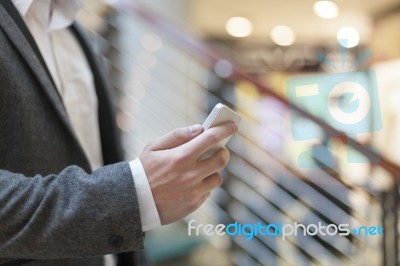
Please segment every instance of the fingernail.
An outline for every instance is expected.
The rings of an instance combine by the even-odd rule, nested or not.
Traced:
[[[196,125],[192,125],[189,129],[191,134],[194,135],[202,132],[203,130],[202,126],[199,124],[194,124]]]
[[[238,129],[238,124],[235,122],[231,122],[231,125],[235,131]]]

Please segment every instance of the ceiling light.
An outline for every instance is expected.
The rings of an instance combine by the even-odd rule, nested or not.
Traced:
[[[358,45],[360,40],[360,36],[357,30],[351,27],[342,27],[337,33],[337,39],[340,45],[347,48],[351,48],[356,46]]]
[[[232,36],[237,37],[246,37],[250,35],[252,33],[253,29],[252,23],[246,18],[242,17],[232,17],[226,22],[225,27],[226,31]]]
[[[338,7],[335,2],[329,1],[324,1],[318,1],[314,3],[313,9],[317,16],[323,19],[332,19],[337,17],[339,13],[339,11]]]
[[[293,44],[295,40],[295,34],[293,30],[289,27],[281,25],[280,25],[273,28],[270,35],[274,43],[281,46],[288,46]]]

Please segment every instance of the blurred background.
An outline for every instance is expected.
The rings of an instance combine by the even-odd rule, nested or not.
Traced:
[[[113,89],[114,103],[117,109],[117,122],[123,136],[126,159],[136,158],[147,142],[175,128],[203,122],[215,103],[222,102],[239,112],[243,118],[238,133],[230,141],[231,160],[224,173],[225,182],[200,209],[182,221],[146,233],[146,250],[153,265],[361,265],[399,265],[399,234],[398,209],[400,173],[400,67],[400,2],[396,0],[336,0],[328,1],[306,0],[141,0],[85,0],[79,19],[93,38],[93,45],[103,57]],[[379,225],[384,228],[384,236],[370,236],[351,234],[347,236],[297,235],[287,239],[259,236],[247,241],[244,236],[188,236],[187,222],[193,219],[198,223],[228,224],[236,221],[243,224],[265,223],[342,224],[374,226]],[[362,85],[367,93],[364,98],[353,97],[357,90],[355,84]],[[358,121],[347,115],[358,109],[366,110]],[[314,96],[305,101],[295,90],[301,86],[304,95]],[[340,89],[335,85],[344,83],[351,86]],[[313,94],[316,85],[321,91],[320,95]]]

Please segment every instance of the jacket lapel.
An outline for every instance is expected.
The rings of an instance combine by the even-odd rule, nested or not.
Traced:
[[[42,88],[51,102],[55,110],[58,114],[60,118],[72,135],[74,135],[69,119],[60,96],[56,88],[53,80],[42,56],[33,38],[22,19],[10,0],[0,0],[0,26],[19,52],[37,78],[40,83]]]

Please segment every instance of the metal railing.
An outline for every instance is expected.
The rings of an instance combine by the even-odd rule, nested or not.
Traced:
[[[214,102],[226,103],[244,116],[238,133],[230,142],[231,160],[225,172],[225,182],[193,216],[198,220],[215,224],[236,222],[253,224],[262,221],[267,224],[280,222],[310,224],[322,224],[383,225],[384,237],[368,237],[352,234],[344,236],[298,235],[284,241],[280,238],[257,236],[247,241],[244,236],[236,236],[222,241],[214,238],[208,238],[212,244],[231,255],[233,265],[399,265],[398,250],[398,184],[400,180],[400,167],[381,154],[379,163],[369,165],[369,170],[365,172],[367,182],[361,185],[353,182],[348,172],[341,171],[340,167],[304,169],[298,167],[285,148],[291,142],[288,110],[292,109],[305,119],[312,121],[328,136],[334,136],[338,146],[347,145],[373,161],[379,156],[374,150],[339,131],[321,119],[295,105],[253,76],[231,64],[232,74],[226,78],[219,77],[214,70],[214,65],[224,59],[203,42],[195,39],[164,19],[132,1],[120,1],[106,21],[98,16],[104,27],[93,35],[104,55],[115,94],[115,103],[118,110],[117,121],[124,137],[124,148],[129,159],[137,156],[147,141],[174,128],[203,121]],[[252,98],[235,89],[237,83],[244,81],[266,95],[266,102],[259,102],[261,96]],[[256,106],[275,113],[273,117],[258,118]],[[84,11],[89,16],[97,16],[87,5]],[[389,186],[375,186],[389,179]]]

